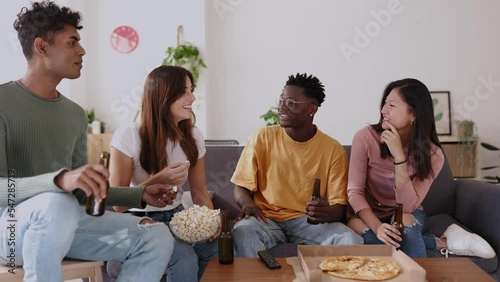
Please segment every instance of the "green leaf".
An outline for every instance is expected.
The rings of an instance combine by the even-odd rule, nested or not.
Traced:
[[[498,176],[485,176],[482,178],[489,180],[497,180],[494,182],[489,182],[487,183],[499,184],[500,182],[500,177]]]
[[[440,113],[435,116],[435,121],[440,121],[443,117],[443,113]]]
[[[500,166],[487,166],[489,167],[484,167],[480,169],[482,170],[488,170],[492,169],[499,168]]]
[[[95,112],[94,108],[90,108],[92,109],[87,109],[86,111],[88,119],[88,122],[91,123],[96,120],[95,113]]]
[[[264,119],[265,123],[266,121],[266,126],[278,125],[279,123],[279,113],[278,113],[276,108],[272,107],[274,108],[269,109],[267,112],[260,116],[260,118]]]
[[[438,99],[432,99],[433,104],[434,108],[438,103]]]
[[[180,66],[184,67],[192,72],[196,82],[199,77],[201,68],[207,68],[207,67],[203,60],[199,57],[200,53],[197,47],[187,42],[176,47],[169,46],[166,51],[166,57],[162,60],[162,65],[171,65]]]
[[[481,146],[488,150],[491,150],[496,151],[500,150],[499,148],[487,143],[483,142],[481,142]]]

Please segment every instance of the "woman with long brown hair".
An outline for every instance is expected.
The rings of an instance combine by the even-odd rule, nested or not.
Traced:
[[[201,133],[194,125],[194,115],[192,111],[192,106],[195,99],[193,92],[195,87],[193,75],[187,70],[181,67],[173,66],[160,66],[153,70],[146,79],[142,101],[141,124],[133,124],[120,127],[115,131],[111,144],[110,185],[117,186],[142,186],[156,183],[160,183],[178,186],[178,194],[173,204],[163,208],[159,208],[148,206],[141,210],[134,209],[127,211],[139,216],[146,216],[158,221],[168,224],[175,213],[184,209],[181,203],[182,191],[181,186],[188,178],[193,203],[213,209],[213,204],[208,194],[206,185],[205,164],[205,152],[204,139]],[[173,254],[166,273],[168,281],[198,281],[210,259],[218,254],[217,237],[220,232],[216,232],[212,238],[207,242],[192,245],[176,240]],[[120,207],[113,207],[118,212],[125,212],[128,208]]]

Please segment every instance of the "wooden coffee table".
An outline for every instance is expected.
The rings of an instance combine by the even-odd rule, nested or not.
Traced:
[[[226,281],[251,282],[292,281],[296,278],[292,267],[286,263],[286,258],[276,258],[282,267],[277,270],[269,270],[258,258],[235,258],[234,264],[226,265],[219,264],[218,258],[214,258],[210,262],[201,280],[203,282],[215,282]],[[430,282],[435,281],[458,281],[462,282],[467,281],[475,282],[480,281],[495,281],[492,277],[467,258],[422,258],[414,260],[425,269],[427,273],[426,280]]]

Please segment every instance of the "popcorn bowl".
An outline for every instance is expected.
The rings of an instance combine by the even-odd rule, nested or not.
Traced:
[[[189,243],[196,243],[205,242],[213,236],[218,229],[221,222],[220,215],[220,209],[212,210],[204,206],[195,205],[191,207],[175,214],[170,222],[170,228],[173,234],[182,241]]]

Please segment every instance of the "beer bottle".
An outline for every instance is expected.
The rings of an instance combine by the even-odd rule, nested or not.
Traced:
[[[392,224],[400,233],[401,234],[400,237],[403,238],[404,233],[403,214],[403,204],[401,203],[397,203],[396,206],[396,208],[394,220]],[[402,243],[402,239],[399,243],[401,245]]]
[[[104,214],[106,205],[106,198],[102,199],[101,201],[97,201],[95,198],[94,194],[93,194],[88,197],[87,196],[86,209],[87,214],[88,214],[92,216],[101,216]],[[105,151],[103,151],[102,153],[101,151],[99,163],[103,165],[107,168],[109,167],[110,153]],[[107,189],[106,194],[106,196],[109,189],[109,182],[110,181],[106,180]]]
[[[320,179],[316,178],[314,180],[313,192],[310,201],[319,201],[321,200],[320,191]],[[314,222],[309,219],[309,216],[307,219],[307,223],[312,224],[318,224],[318,222]]]
[[[229,219],[228,210],[221,210],[221,216],[222,232],[219,237],[218,241],[219,255],[219,264],[231,264],[234,262],[233,243],[233,237],[231,231],[230,221]]]

